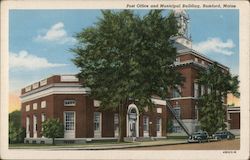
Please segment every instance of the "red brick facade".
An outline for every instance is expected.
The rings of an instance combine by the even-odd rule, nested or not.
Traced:
[[[22,93],[21,97],[23,102],[21,110],[22,114],[22,126],[26,128],[26,117],[30,117],[29,123],[30,129],[29,136],[34,138],[33,117],[35,114],[37,117],[37,138],[42,137],[41,133],[42,129],[42,114],[46,115],[46,119],[53,118],[59,118],[61,123],[65,123],[64,113],[68,111],[73,111],[75,114],[75,134],[74,138],[94,138],[94,112],[101,112],[101,137],[115,137],[114,128],[114,112],[110,111],[99,111],[99,107],[94,106],[94,100],[89,97],[86,93],[77,94],[72,91],[65,91],[70,93],[64,93],[58,94],[56,88],[64,90],[68,87],[70,88],[74,87],[77,89],[81,87],[79,82],[65,82],[60,81],[60,76],[57,75],[52,77],[48,78],[46,85],[25,92],[25,89],[22,89]],[[156,136],[156,118],[158,117],[162,119],[161,130],[161,136],[166,136],[166,107],[158,104],[157,108],[161,108],[162,112],[158,114],[155,107],[152,112],[140,113],[139,120],[139,127],[138,129],[140,138],[143,136],[143,115],[148,115],[150,124],[149,127],[149,136]],[[65,106],[64,101],[66,100],[74,100],[75,102],[74,106]],[[42,101],[46,101],[46,107],[43,109],[41,105]],[[51,89],[51,93],[45,97],[46,92]],[[37,103],[37,108],[33,110],[33,104]],[[26,110],[27,105],[29,105],[30,110]],[[75,87],[75,85],[78,83],[79,86]],[[127,119],[125,122],[127,127]],[[124,127],[124,131],[128,130]],[[127,113],[124,113],[126,117]]]

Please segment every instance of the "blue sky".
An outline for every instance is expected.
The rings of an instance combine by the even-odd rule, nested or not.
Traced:
[[[78,73],[78,70],[71,61],[73,54],[69,50],[77,42],[72,36],[81,31],[81,30],[94,24],[101,15],[100,10],[11,10],[9,14],[9,21],[10,27],[9,34],[10,76],[10,91],[20,91],[21,88],[32,83],[54,74]],[[239,66],[239,14],[238,10],[187,10],[188,13],[191,19],[189,25],[193,43],[193,48],[214,60],[219,62],[229,67],[234,74],[238,74]],[[140,14],[144,14],[146,10],[137,10],[136,13]]]

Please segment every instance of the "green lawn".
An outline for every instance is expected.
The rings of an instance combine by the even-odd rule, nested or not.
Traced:
[[[53,146],[62,147],[68,147],[77,146],[75,147],[83,146],[87,146],[104,145],[111,145],[128,144],[132,144],[132,142],[120,142],[120,143],[112,141],[97,141],[95,142],[91,142],[83,144],[58,144],[54,145],[50,144],[23,144],[25,143],[21,144],[9,144],[9,147],[12,148],[16,148],[21,147],[19,148],[32,147],[39,147],[37,148],[44,147],[55,147]]]

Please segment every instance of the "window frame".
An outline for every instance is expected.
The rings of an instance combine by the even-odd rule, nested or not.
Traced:
[[[44,101],[41,101],[41,108],[46,108],[47,107],[47,103],[45,99]]]
[[[75,111],[65,111],[64,114],[64,131],[67,132],[75,131],[77,129],[75,128],[76,122],[76,118]],[[70,118],[70,122],[68,117],[67,119],[67,117],[68,115],[66,114],[71,114],[73,115],[73,119],[71,116]]]
[[[71,99],[67,99],[65,100],[64,101],[64,106],[67,107],[76,106],[76,100]]]
[[[149,132],[149,116],[144,115],[143,118],[143,131],[145,132]]]
[[[101,112],[94,112],[93,123],[94,121],[94,132],[101,132]],[[98,120],[96,116],[96,115],[98,114]],[[98,125],[98,130],[97,128]]]

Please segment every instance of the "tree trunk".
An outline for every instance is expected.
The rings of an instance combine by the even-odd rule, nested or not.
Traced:
[[[124,109],[124,105],[121,101],[121,104],[119,106],[119,133],[118,142],[124,142],[125,133],[124,132],[124,126],[125,128],[124,124],[125,120]]]

